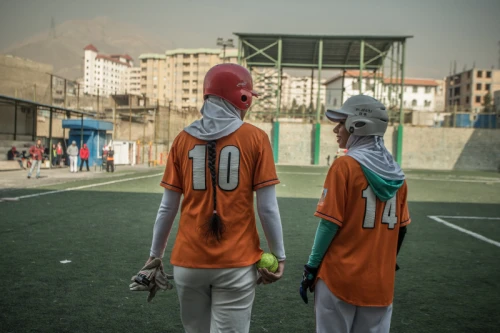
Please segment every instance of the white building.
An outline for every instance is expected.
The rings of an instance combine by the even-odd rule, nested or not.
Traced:
[[[444,102],[443,87],[437,80],[431,79],[405,78],[403,90],[403,108],[407,110],[420,111],[443,111],[444,107]],[[382,99],[382,102],[387,105],[399,105],[398,93],[400,88],[400,80],[392,79],[392,83],[390,78],[384,78],[384,91]],[[392,86],[391,101],[389,101],[389,92]],[[437,105],[440,105],[441,110],[437,110]]]
[[[97,48],[91,44],[89,44],[84,49],[84,92],[91,95],[97,95],[108,96],[112,94],[125,93],[125,81],[131,81],[126,79],[133,72],[128,70],[133,66],[133,59],[128,55],[109,55],[99,54]]]
[[[318,85],[318,79],[313,79],[309,76],[293,76],[286,73],[282,73],[281,80],[281,111],[285,112],[293,107],[297,109],[303,106],[307,109],[311,103],[316,111]],[[276,92],[278,89],[278,73],[275,69],[263,68],[253,68],[252,74],[254,82],[254,88],[260,95],[258,99],[254,99],[255,109],[261,108],[265,110],[274,110],[276,107]],[[326,80],[322,80],[320,88],[320,103],[325,106],[325,98],[326,90],[324,84]]]
[[[343,78],[342,72],[335,76],[325,82],[326,92],[326,105],[333,107],[340,107],[349,97],[360,94],[359,75],[359,71],[355,70],[347,70]],[[381,85],[381,74],[377,74],[377,80],[375,80],[375,76],[373,72],[368,72],[366,71],[362,73],[362,81],[361,90],[364,95],[374,96],[373,88],[380,89]]]
[[[284,98],[282,96],[282,105],[286,107],[292,107],[294,99],[298,106],[304,105],[304,106],[308,107],[312,104],[314,110],[316,110],[318,91],[318,80],[309,76],[296,77],[290,76],[286,83],[286,85],[282,87]],[[320,104],[325,106],[326,100],[326,85],[325,87],[326,80],[322,79],[320,86]]]
[[[411,111],[412,125],[426,125],[431,126],[442,120],[443,114],[439,114],[445,109],[445,82],[441,80],[414,78],[405,78],[403,90],[403,108],[408,111]],[[400,79],[392,78],[382,78],[382,74],[364,71],[362,74],[362,81],[361,86],[363,94],[376,97],[390,109],[399,110],[401,85],[400,84]],[[326,104],[331,107],[340,107],[349,97],[360,94],[359,71],[346,71],[343,78],[341,73],[333,77],[326,82]]]

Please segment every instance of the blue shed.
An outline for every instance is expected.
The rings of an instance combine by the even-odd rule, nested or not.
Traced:
[[[76,141],[79,150],[83,144],[86,144],[89,149],[89,164],[90,166],[102,164],[102,150],[106,142],[106,131],[113,130],[113,123],[109,122],[89,119],[68,119],[62,121],[62,127],[70,130],[67,145],[70,146],[72,141]],[[81,141],[83,133],[83,143]]]

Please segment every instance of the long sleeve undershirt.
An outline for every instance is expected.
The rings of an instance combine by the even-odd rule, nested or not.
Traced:
[[[285,260],[285,254],[282,228],[279,210],[275,192],[275,186],[273,185],[256,190],[257,204],[257,209],[268,245],[271,252],[281,261]],[[168,237],[171,231],[173,223],[179,207],[181,197],[181,193],[165,189],[161,203],[159,208],[154,226],[152,244],[150,252],[150,257],[155,257],[162,258],[167,244]]]
[[[314,242],[309,259],[307,265],[313,268],[318,268],[339,227],[339,226],[331,222],[321,219],[318,225]]]
[[[330,222],[323,219],[321,219],[318,226],[314,242],[310,256],[307,265],[313,268],[318,268],[326,252],[339,228],[336,224]],[[406,226],[400,229],[398,236],[397,254],[398,254],[404,239],[406,232]]]

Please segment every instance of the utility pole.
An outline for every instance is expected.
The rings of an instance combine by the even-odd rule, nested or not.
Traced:
[[[76,108],[79,109],[79,102],[80,86],[78,82],[77,85],[77,104]]]
[[[224,40],[224,39],[219,37],[218,39],[217,37],[217,46],[222,46],[223,50],[223,63],[227,62],[226,61],[225,58],[226,51],[226,47],[234,47],[233,40],[233,39]]]

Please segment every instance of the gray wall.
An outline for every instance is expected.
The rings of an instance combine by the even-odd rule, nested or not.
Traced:
[[[500,163],[500,130],[490,129],[448,128],[434,128],[404,127],[403,134],[403,168],[410,169],[451,170],[498,170]],[[280,123],[279,164],[306,165],[313,165],[314,143],[314,124]],[[325,123],[321,125],[320,140],[320,154],[319,163],[323,166],[327,165],[327,156],[330,155],[332,162],[338,148],[333,130],[334,124]],[[389,127],[384,137],[385,145],[391,153],[395,154],[397,139],[397,128]],[[272,124],[268,123],[251,123],[267,132],[272,143]]]

